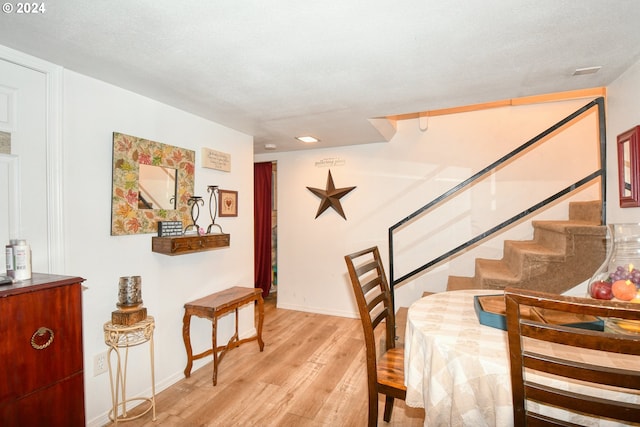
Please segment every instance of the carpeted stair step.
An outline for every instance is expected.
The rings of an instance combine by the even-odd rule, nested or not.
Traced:
[[[531,221],[534,229],[532,240],[522,241],[509,240],[504,242],[503,258],[498,260],[476,259],[474,276],[469,278],[458,276],[449,276],[447,290],[468,289],[478,288],[485,289],[502,289],[507,286],[513,286],[529,289],[536,289],[549,292],[561,293],[586,280],[602,263],[606,254],[606,228],[600,224],[601,216],[601,205],[599,201],[592,202],[572,202],[569,206],[569,220],[549,221]]]
[[[518,271],[512,271],[504,261],[500,260],[484,259],[480,258],[476,260],[476,283],[478,283],[482,289],[503,289],[507,286],[514,286],[521,281],[521,278]]]
[[[535,241],[516,241],[510,240],[504,242],[504,253],[503,260],[511,270],[522,272],[521,276],[525,277],[528,275],[535,274],[536,267],[542,264],[553,262],[562,262],[566,261],[566,252],[562,251],[542,245]]]
[[[600,201],[592,201],[572,202],[569,206],[569,220],[589,222],[594,225],[601,225],[602,221],[602,206]]]
[[[447,289],[449,291],[462,290],[473,289],[477,289],[478,287],[475,282],[473,277],[459,276],[448,276]]]

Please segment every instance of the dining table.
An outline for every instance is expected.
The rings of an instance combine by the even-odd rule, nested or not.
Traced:
[[[474,308],[474,297],[484,295],[501,295],[502,291],[477,289],[440,292],[419,299],[409,307],[405,335],[405,362],[406,406],[425,409],[424,427],[460,426],[487,427],[513,427],[513,416],[508,339],[506,331],[496,327],[481,324]],[[568,384],[570,390],[592,393],[601,397],[621,399],[640,405],[640,394],[631,395],[609,390],[594,389],[580,385]],[[566,413],[566,418],[581,425],[606,426],[617,426],[622,425],[608,420],[588,418],[573,418],[573,414]],[[637,358],[608,361],[614,366],[623,366],[628,363],[638,363]],[[534,404],[543,413],[558,415],[559,408],[541,407]],[[559,380],[552,378],[537,378],[543,382],[554,382]],[[577,356],[586,361],[590,354]]]

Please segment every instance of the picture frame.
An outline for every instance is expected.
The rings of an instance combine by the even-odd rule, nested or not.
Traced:
[[[112,132],[113,146],[111,232],[111,236],[152,233],[156,233],[158,221],[181,221],[185,224],[191,223],[189,200],[194,191],[195,171],[195,151],[117,132]],[[175,178],[173,198],[168,206],[149,205],[141,204],[141,198],[143,183],[141,183],[141,168],[146,166],[157,167],[175,171]]]
[[[640,125],[635,127],[617,136],[618,171],[619,183],[619,200],[621,208],[632,207],[640,207]]]
[[[218,217],[238,217],[238,192],[236,191],[218,189]]]

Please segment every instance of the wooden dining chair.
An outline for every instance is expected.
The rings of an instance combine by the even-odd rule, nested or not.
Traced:
[[[369,409],[368,422],[369,427],[377,426],[378,418],[378,393],[385,394],[384,421],[390,422],[395,398],[405,400],[406,394],[406,388],[404,384],[404,349],[396,346],[395,316],[393,309],[391,294],[378,248],[374,247],[344,256],[357,303],[363,328],[366,348],[368,388],[368,405]],[[384,346],[379,357],[376,348],[376,330],[377,326],[384,327]]]
[[[568,387],[568,383],[581,381],[580,386],[588,385],[601,391],[615,387],[637,396],[640,389],[640,357],[634,357],[640,355],[640,335],[606,330],[605,332],[547,323],[535,313],[546,313],[551,310],[573,314],[595,316],[603,320],[609,318],[623,319],[640,322],[640,304],[616,302],[558,295],[508,288],[505,292],[506,314],[510,360],[514,423],[516,427],[525,426],[550,425],[572,426],[585,425],[578,417],[585,415],[628,422],[640,422],[640,404],[589,395],[576,391],[575,387]],[[568,411],[575,424],[554,418],[557,412],[541,414],[532,402]],[[632,361],[622,366],[608,366],[601,361],[621,358],[620,354],[629,355]],[[548,373],[564,382],[541,381],[541,378],[549,378]],[[562,350],[549,352],[542,349],[559,348],[556,344],[563,344]],[[598,350],[597,358],[588,354],[590,350]]]

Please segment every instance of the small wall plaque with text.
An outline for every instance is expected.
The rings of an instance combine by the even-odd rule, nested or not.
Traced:
[[[230,154],[221,152],[204,147],[202,149],[202,167],[214,169],[227,172],[230,172],[231,168],[231,158]]]

